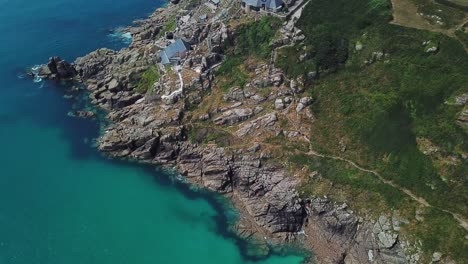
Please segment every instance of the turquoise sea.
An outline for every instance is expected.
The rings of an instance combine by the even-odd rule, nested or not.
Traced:
[[[67,93],[62,85],[34,81],[21,77],[27,67],[46,62],[50,55],[59,55],[70,61],[99,47],[122,48],[126,41],[110,34],[109,30],[128,25],[136,18],[141,18],[164,3],[152,0],[0,0],[0,232],[0,264],[75,264],[96,263],[129,264],[152,263],[162,264],[203,263],[230,263],[298,264],[303,258],[299,253],[272,253],[262,258],[255,258],[245,253],[251,248],[228,230],[228,223],[234,213],[214,194],[192,190],[186,185],[174,180],[168,175],[150,168],[104,159],[93,146],[93,139],[99,135],[99,126],[96,121],[71,118],[67,114],[76,102],[63,96]]]

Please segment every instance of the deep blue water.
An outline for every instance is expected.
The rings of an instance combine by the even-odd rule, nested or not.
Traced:
[[[130,24],[132,20],[144,17],[163,2],[144,0],[0,0],[0,205],[0,264],[138,263],[263,263],[267,264],[288,263],[300,263],[302,256],[289,253],[285,255],[277,253],[256,260],[245,256],[249,246],[234,236],[226,226],[232,212],[213,194],[191,190],[187,185],[174,181],[167,175],[150,168],[103,159],[92,145],[93,139],[98,136],[99,126],[96,121],[76,119],[66,115],[76,103],[63,97],[67,92],[63,86],[50,82],[35,83],[28,79],[20,78],[27,67],[46,62],[51,55],[58,55],[71,61],[97,48],[104,47],[118,49],[126,46],[122,40],[109,35],[110,30]]]

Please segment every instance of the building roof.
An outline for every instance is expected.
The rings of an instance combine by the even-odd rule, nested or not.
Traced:
[[[282,6],[284,2],[281,0],[243,0],[243,2],[247,5],[255,7],[262,8],[264,5],[267,9],[271,9],[274,10],[278,9]]]
[[[176,41],[168,46],[163,50],[160,52],[161,62],[164,64],[168,64],[170,63],[170,59],[178,57],[181,52],[184,52],[190,49],[190,45],[186,42],[181,39],[177,39]]]
[[[209,0],[212,2],[217,5],[220,3],[220,0]]]

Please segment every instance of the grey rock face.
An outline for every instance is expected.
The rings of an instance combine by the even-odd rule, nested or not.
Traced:
[[[114,51],[107,49],[100,49],[90,53],[83,57],[75,59],[75,65],[76,69],[79,74],[83,79],[87,79],[101,71],[108,65],[112,62],[116,53]],[[126,61],[123,58],[122,62]]]
[[[377,223],[373,225],[368,222],[360,222],[356,216],[346,210],[346,206],[339,206],[324,198],[314,198],[307,202],[308,217],[305,229],[314,231],[318,237],[324,238],[322,241],[328,241],[324,250],[328,250],[329,262],[334,263],[407,263],[406,257],[395,233],[386,233],[385,230],[391,230],[391,223],[386,217],[381,217]]]
[[[282,99],[278,98],[279,99],[276,99],[274,104],[275,110],[281,110],[285,108],[285,105]]]
[[[296,108],[297,113],[298,112],[301,112],[305,107],[309,106],[312,102],[312,98],[310,97],[304,97],[302,98],[301,98]]]
[[[228,194],[245,210],[246,216],[255,220],[255,227],[278,238],[286,240],[296,238],[303,231],[320,245],[328,247],[324,253],[332,263],[404,263],[405,257],[401,249],[394,222],[382,219],[378,225],[368,222],[362,222],[343,206],[334,204],[326,199],[315,198],[306,203],[300,198],[295,190],[298,183],[282,165],[267,162],[273,155],[267,148],[259,145],[246,146],[247,150],[234,151],[210,144],[199,145],[188,141],[189,133],[184,119],[192,113],[186,111],[188,102],[196,104],[203,100],[202,93],[210,88],[215,74],[210,67],[221,60],[218,54],[190,55],[185,65],[192,68],[205,67],[184,83],[184,100],[175,100],[169,104],[161,102],[161,95],[178,87],[175,83],[169,84],[161,79],[154,95],[140,94],[135,89],[138,78],[150,65],[155,65],[156,44],[167,40],[154,40],[163,21],[158,20],[158,14],[140,23],[138,27],[129,29],[133,37],[132,46],[117,52],[107,49],[100,49],[76,60],[73,66],[81,79],[91,92],[90,99],[95,104],[110,111],[108,117],[113,122],[98,141],[99,149],[108,156],[133,159],[152,164],[166,166],[176,169],[191,182],[215,191]],[[293,102],[292,95],[303,92],[305,79],[290,80],[290,89],[282,83],[288,81],[279,71],[271,71],[270,65],[264,65],[256,69],[256,77],[244,87],[233,87],[222,99],[233,104],[223,109],[214,109],[197,114],[196,118],[223,126],[241,123],[235,133],[236,137],[256,136],[264,132],[271,134],[283,133],[288,137],[298,137],[300,132],[278,130],[278,119],[289,110],[268,112],[274,101],[274,109],[281,110]],[[225,25],[200,25],[178,20],[178,27],[185,28],[174,32],[174,38],[183,37],[195,44],[210,37],[213,45],[210,52],[218,52],[229,39],[229,31]],[[296,110],[300,112],[312,102],[312,98],[304,97],[299,100]],[[267,95],[258,89],[273,87],[278,90]],[[304,36],[295,28],[296,41]],[[308,77],[315,78],[317,73],[311,72]],[[266,112],[261,117],[254,116]],[[53,72],[47,67],[44,71]]]
[[[466,105],[468,102],[468,93],[466,93],[456,97],[455,100],[455,104],[460,105]]]
[[[225,112],[219,117],[213,120],[216,124],[223,125],[232,125],[239,122],[246,120],[252,117],[253,113],[252,109],[246,108],[238,108],[230,110],[229,110]]]
[[[171,129],[171,121],[165,117],[161,120],[144,121],[151,111],[147,108],[135,104],[126,108],[132,109],[119,110],[115,117],[121,120],[108,130],[99,141],[100,150],[112,156],[120,157],[125,156],[137,158],[152,163],[157,163],[165,165],[174,164],[182,174],[205,187],[214,191],[233,193],[241,200],[247,210],[256,220],[259,226],[266,229],[282,238],[286,239],[290,233],[299,231],[305,218],[305,209],[302,202],[294,188],[297,183],[289,178],[283,168],[263,165],[259,157],[253,154],[253,150],[242,154],[232,155],[222,148],[216,147],[192,145],[183,140],[183,129]]]
[[[46,65],[42,66],[39,70],[39,75],[44,78],[49,79],[70,79],[74,77],[77,73],[73,65],[63,60],[59,57],[56,56],[49,59],[49,61]]]

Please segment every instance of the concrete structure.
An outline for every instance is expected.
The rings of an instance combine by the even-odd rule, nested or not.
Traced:
[[[187,53],[190,49],[190,44],[181,39],[177,39],[176,41],[168,46],[163,50],[160,53],[161,61],[163,65],[173,64],[177,64],[181,61],[180,60],[186,57]]]
[[[259,10],[263,9],[263,10],[275,12],[279,10],[283,7],[284,3],[282,0],[243,0],[242,2],[242,6],[247,10],[245,11],[255,10]]]

